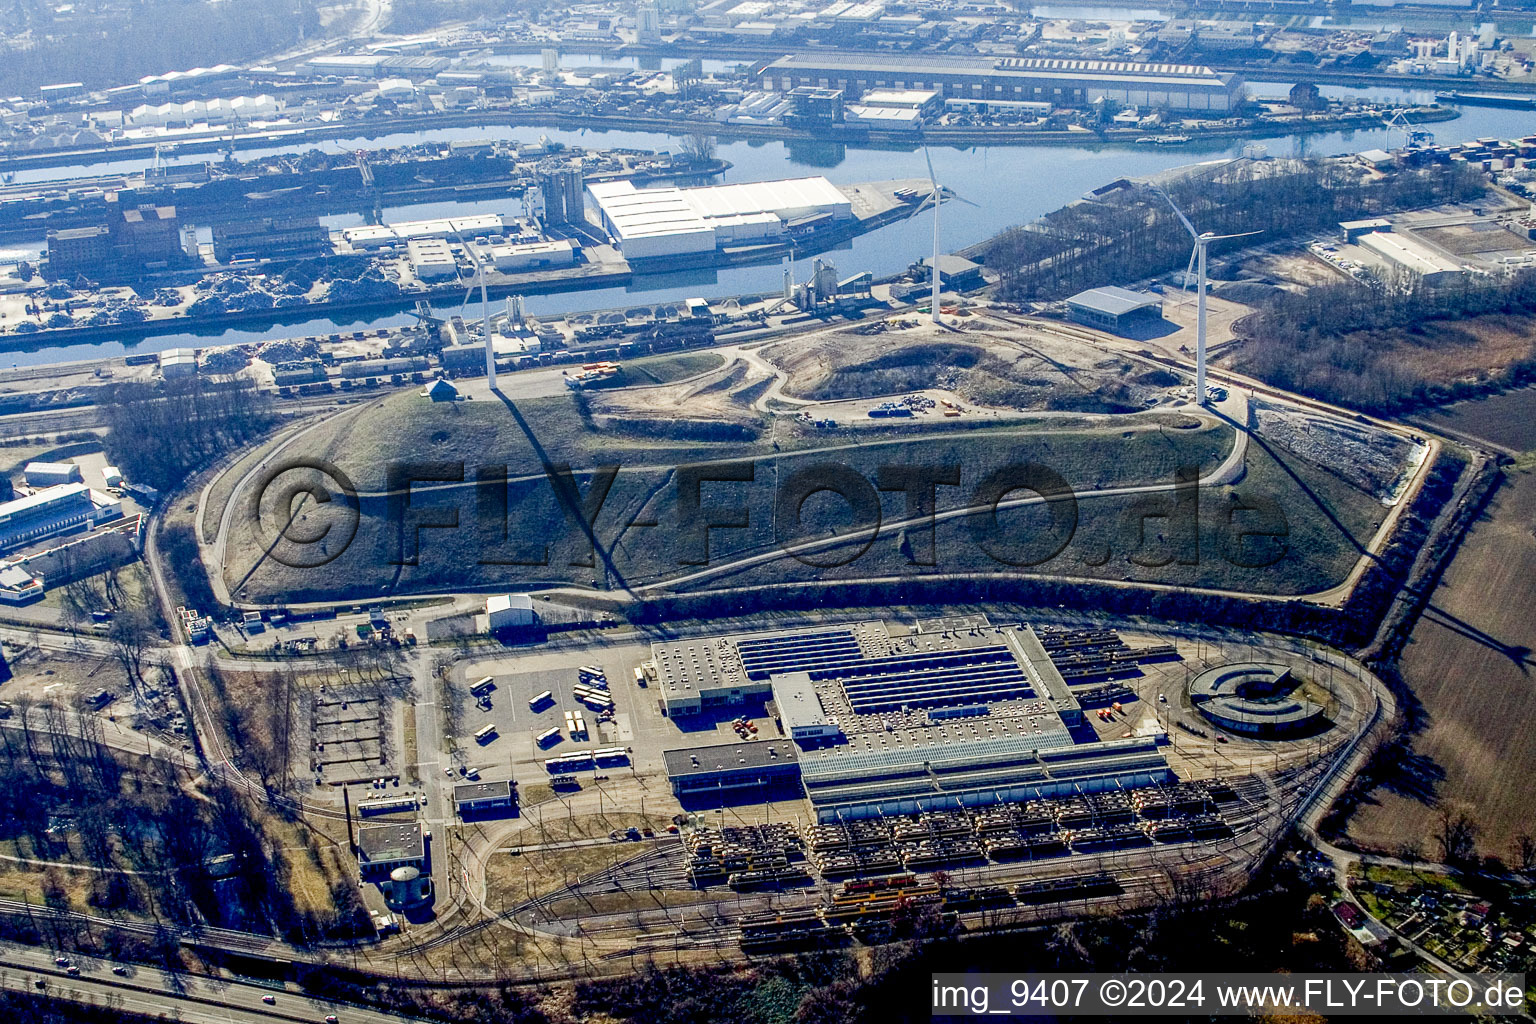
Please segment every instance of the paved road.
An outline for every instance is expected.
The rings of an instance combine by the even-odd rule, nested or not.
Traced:
[[[273,1021],[320,1022],[332,1014],[343,1024],[394,1024],[410,1018],[319,999],[280,989],[130,965],[89,957],[72,957],[82,974],[71,978],[54,960],[54,951],[11,943],[0,944],[0,987],[15,991],[27,991],[88,1004],[107,1005],[122,1010],[198,1024],[269,1024]],[[274,1005],[264,1005],[261,997],[273,994]],[[123,977],[111,973],[115,965],[128,972]],[[36,987],[39,978],[45,980],[46,988]]]

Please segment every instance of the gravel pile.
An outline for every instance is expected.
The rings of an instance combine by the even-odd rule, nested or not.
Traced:
[[[1257,428],[1264,439],[1326,469],[1381,501],[1389,500],[1407,464],[1414,445],[1397,436],[1364,424],[1353,424],[1315,417],[1308,414],[1259,405],[1255,409]]]

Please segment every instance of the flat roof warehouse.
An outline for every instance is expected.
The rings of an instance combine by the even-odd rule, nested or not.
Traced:
[[[587,187],[605,230],[613,237],[627,260],[709,251],[734,243],[766,242],[782,237],[792,222],[821,214],[840,220],[853,217],[851,199],[824,177],[818,177],[685,188],[672,187],[637,189],[631,181],[595,182]]]
[[[1047,100],[1061,106],[1086,106],[1101,98],[1137,108],[1166,106],[1170,109],[1223,113],[1234,107],[1243,81],[1236,75],[1218,73],[1206,66],[1075,59],[923,55],[919,57],[831,54],[789,54],[754,70],[754,80],[759,88],[787,92],[802,85],[845,89],[849,96],[871,89],[934,89],[951,98],[1006,100]]]
[[[770,695],[782,727],[794,742],[773,744],[793,753],[796,741],[806,746],[793,763],[763,742],[667,751],[666,763],[676,794],[698,796],[761,785],[801,782],[820,822],[1076,794],[1166,782],[1173,778],[1157,733],[1106,741],[1073,734],[1084,718],[1076,696],[1033,629],[1026,625],[917,628],[868,622],[851,625],[658,642],[651,645],[660,691],[668,716],[682,717]]]

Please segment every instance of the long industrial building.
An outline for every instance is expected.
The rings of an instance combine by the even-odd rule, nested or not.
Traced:
[[[352,227],[339,232],[341,238],[354,250],[376,249],[414,240],[454,240],[511,235],[514,242],[538,240],[537,234],[528,231],[514,219],[493,214],[467,214],[463,216]]]
[[[122,517],[121,502],[112,496],[92,489],[84,483],[67,483],[43,488],[29,495],[0,504],[0,552],[43,540],[68,531],[93,528],[100,523]]]
[[[851,199],[823,176],[805,178],[687,188],[667,187],[637,189],[631,181],[596,182],[586,186],[604,231],[612,237],[627,260],[712,252],[722,246],[774,242],[796,229],[853,217]]]
[[[1224,114],[1236,106],[1242,82],[1238,76],[1216,72],[1206,66],[1085,59],[960,56],[809,53],[787,55],[753,69],[752,84],[762,90],[788,92],[800,87],[840,88],[851,103],[870,89],[934,90],[948,99],[1047,102],[1060,107],[1085,107],[1102,100],[1133,108]]]
[[[785,784],[797,778],[821,822],[826,822],[1062,796],[1168,782],[1174,777],[1159,746],[1167,740],[1160,730],[1102,742],[1086,727],[1078,699],[1034,630],[1027,625],[941,624],[918,629],[868,622],[849,625],[660,642],[651,645],[658,689],[669,717],[687,718],[750,701],[768,700],[788,743],[777,740],[773,757],[762,742],[667,752],[668,770],[678,797],[707,798],[746,787]]]
[[[1418,239],[1393,232],[1372,231],[1360,235],[1356,244],[1373,252],[1389,263],[1429,283],[1438,283],[1463,277],[1464,269],[1460,263],[1438,252]]]

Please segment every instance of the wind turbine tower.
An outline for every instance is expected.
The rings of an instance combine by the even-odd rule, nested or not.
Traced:
[[[1206,386],[1207,320],[1207,252],[1210,243],[1253,235],[1261,232],[1248,232],[1219,236],[1209,232],[1200,233],[1162,188],[1154,186],[1160,195],[1165,199],[1194,241],[1194,246],[1184,280],[1186,289],[1190,270],[1197,272],[1197,327],[1195,395],[1197,405],[1205,406],[1208,401]]]
[[[924,145],[924,154],[932,190],[933,212],[933,241],[930,268],[930,276],[932,285],[931,302],[931,316],[934,324],[942,324],[940,309],[941,275],[939,269],[940,243],[940,206],[942,202],[942,193],[937,183],[928,149]]]
[[[935,324],[942,324],[940,309],[941,275],[939,270],[940,238],[939,207],[945,198],[946,192],[937,182],[928,148],[925,144],[923,150],[931,187],[931,191],[928,201],[933,202],[933,240],[930,267],[930,275],[932,284],[931,301],[931,315]],[[978,205],[950,190],[947,196],[973,207]],[[911,216],[915,216],[923,209],[920,203]]]
[[[491,328],[490,311],[483,258],[478,252],[462,235],[451,221],[450,227],[475,265],[476,269],[475,280],[479,286],[482,303],[482,328],[484,344],[487,376],[490,388],[494,393],[498,388]]]

